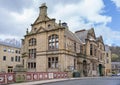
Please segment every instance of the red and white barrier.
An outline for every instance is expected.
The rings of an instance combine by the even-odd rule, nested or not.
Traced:
[[[7,83],[11,83],[15,82],[15,74],[14,73],[5,74],[7,75]]]
[[[66,78],[68,77],[67,72],[26,72],[26,76],[25,77],[26,81],[31,81],[42,80],[53,79]],[[1,73],[0,76],[0,84],[14,83],[16,79],[15,80],[15,75],[17,74],[14,73]]]
[[[0,74],[0,84],[5,84],[6,83],[5,80],[5,74]]]

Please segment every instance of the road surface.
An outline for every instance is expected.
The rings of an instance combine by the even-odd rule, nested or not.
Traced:
[[[57,82],[48,83],[44,84],[35,84],[38,85],[120,85],[120,77],[110,77],[106,78],[105,77],[101,78],[89,78],[81,79],[73,80],[69,80]]]

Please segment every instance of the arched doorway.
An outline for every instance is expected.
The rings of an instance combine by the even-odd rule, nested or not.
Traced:
[[[99,75],[102,76],[103,76],[102,69],[102,64],[99,64]]]
[[[87,61],[85,60],[83,60],[83,75],[86,76],[87,76]]]

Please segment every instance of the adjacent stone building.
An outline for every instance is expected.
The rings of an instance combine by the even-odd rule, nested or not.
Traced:
[[[22,64],[22,60],[20,52],[20,46],[12,45],[4,42],[0,42],[0,74],[1,72],[5,73],[9,73],[13,72],[14,69],[17,64]]]
[[[104,60],[105,54],[105,49],[103,41],[102,36],[98,37],[96,37],[93,27],[92,29],[86,30],[85,29],[78,31],[75,32],[76,36],[78,36],[82,43],[80,46],[80,53],[78,55],[78,62],[80,65],[78,66],[80,66],[79,70],[81,70],[82,74],[85,76],[97,76],[102,75],[100,76],[104,75],[104,71],[105,65],[103,64],[105,64]]]
[[[44,72],[69,71],[74,71],[76,70],[80,72],[81,74],[81,76],[95,76],[104,75],[105,73],[105,61],[104,63],[105,55],[105,48],[102,37],[103,36],[97,37],[96,36],[93,28],[88,30],[83,30],[77,31],[74,33],[72,33],[69,29],[66,22],[62,23],[61,22],[60,20],[59,23],[56,23],[54,18],[49,18],[47,15],[47,6],[44,4],[43,3],[40,7],[40,11],[39,15],[35,21],[31,26],[32,30],[31,28],[30,33],[27,29],[26,34],[22,40],[22,52],[23,62],[24,68],[26,68],[28,72]]]
[[[112,69],[111,64],[111,58],[112,54],[111,56],[111,51],[108,45],[105,45],[105,57],[106,55],[105,60],[105,75],[107,76],[111,75],[112,71],[112,70],[111,67]]]

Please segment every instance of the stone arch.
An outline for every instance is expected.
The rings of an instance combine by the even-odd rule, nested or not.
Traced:
[[[85,60],[83,60],[83,75],[86,76],[87,76],[87,61]]]

